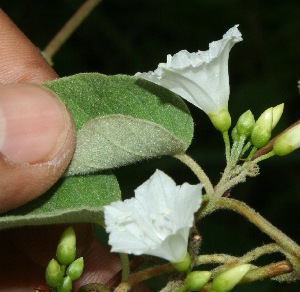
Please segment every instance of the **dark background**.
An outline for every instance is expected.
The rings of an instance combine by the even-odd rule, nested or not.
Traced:
[[[251,109],[256,117],[266,108],[284,102],[285,108],[283,117],[273,134],[275,134],[300,118],[300,103],[297,82],[300,78],[300,1],[218,0],[177,0],[104,0],[63,47],[54,58],[54,67],[60,76],[72,75],[81,72],[100,72],[106,74],[132,74],[156,69],[158,63],[166,61],[166,55],[185,49],[189,51],[206,50],[209,42],[220,39],[229,28],[236,24],[240,24],[239,28],[243,35],[244,41],[235,45],[230,55],[229,67],[231,91],[229,107],[234,122],[246,109]],[[232,196],[246,202],[292,238],[300,242],[299,222],[300,218],[300,151],[285,157],[276,157],[261,163],[261,175],[256,178],[252,178],[232,191]],[[80,5],[83,1],[59,0],[43,1],[31,0],[21,1],[1,0],[1,6],[36,46],[42,49]],[[202,253],[229,253],[233,255],[240,255],[260,245],[270,242],[270,239],[239,216],[227,211],[222,211],[205,218],[199,226],[203,239]],[[189,104],[196,124],[194,142],[188,151],[203,167],[216,184],[224,167],[223,143],[220,135],[213,129],[206,115]],[[132,194],[134,189],[151,175],[157,167],[162,169],[180,183],[184,182],[197,183],[196,179],[187,168],[171,158],[163,158],[123,168],[116,171],[125,196]],[[280,284],[269,281],[240,286],[233,291],[300,291],[300,283]],[[267,257],[264,263],[269,263],[282,257]]]

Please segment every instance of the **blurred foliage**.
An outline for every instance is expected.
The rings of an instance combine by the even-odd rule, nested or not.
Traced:
[[[231,86],[230,111],[234,121],[245,111],[250,108],[257,117],[265,108],[285,102],[284,117],[277,127],[277,133],[298,119],[300,114],[300,103],[297,82],[300,78],[300,2],[296,0],[279,1],[261,0],[184,0],[104,0],[54,58],[54,67],[61,76],[70,75],[81,72],[100,72],[106,74],[133,74],[138,71],[142,72],[156,69],[158,63],[166,61],[166,55],[185,49],[190,51],[207,50],[209,42],[219,39],[232,25],[239,24],[244,40],[233,48],[230,57],[230,78]],[[296,224],[300,219],[299,205],[300,199],[300,151],[286,157],[274,158],[261,164],[261,175],[232,190],[232,196],[246,202],[294,239],[300,243],[300,233]],[[1,0],[1,6],[22,30],[39,48],[43,49],[48,42],[83,1],[76,0],[61,0],[41,1],[31,0],[21,1]],[[261,244],[271,242],[268,238],[240,217],[227,211],[212,215],[200,222],[200,230],[203,237],[203,253],[226,252],[236,255],[241,254]],[[223,144],[221,138],[212,127],[204,114],[190,105],[197,126],[193,145],[188,151],[204,168],[216,183],[224,166]],[[196,184],[196,179],[183,165],[171,158],[150,160],[152,161],[116,170],[125,196],[132,194],[133,189],[150,176],[156,168],[160,168],[176,179],[179,184],[185,181]],[[250,285],[243,285],[233,291],[299,291],[300,283],[280,284],[268,280]]]

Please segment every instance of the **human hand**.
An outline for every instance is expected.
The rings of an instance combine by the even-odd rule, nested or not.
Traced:
[[[63,173],[71,158],[75,147],[75,137],[74,126],[71,118],[63,103],[53,94],[45,89],[41,88],[38,84],[57,78],[58,76],[42,57],[35,47],[12,22],[4,12],[0,10],[0,84],[0,138],[0,212],[15,208],[41,195],[55,183]],[[54,255],[58,240],[65,226],[39,226],[5,230],[0,233],[0,291],[32,291],[40,285],[45,283],[44,274],[46,264]],[[90,224],[79,224],[74,226],[78,237],[78,254],[85,258],[85,271],[81,279],[74,283],[74,291],[84,283],[99,282],[105,284],[116,274],[120,271],[120,264],[117,256],[110,253],[108,248],[93,238]]]
[[[75,144],[75,137],[74,126],[67,110],[63,103],[53,94],[45,89],[41,88],[38,84],[57,78],[56,74],[43,58],[34,46],[17,28],[7,17],[4,12],[0,12],[0,84],[0,168],[1,172],[0,181],[0,212],[12,209],[33,199],[47,191],[60,177],[69,163],[73,153]]]

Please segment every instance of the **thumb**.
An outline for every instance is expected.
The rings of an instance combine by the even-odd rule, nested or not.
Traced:
[[[0,212],[9,210],[25,203],[39,196],[49,189],[61,176],[70,162],[75,146],[75,134],[74,125],[68,111],[65,106],[54,93],[38,85],[22,83],[19,84],[0,85],[0,197]]]

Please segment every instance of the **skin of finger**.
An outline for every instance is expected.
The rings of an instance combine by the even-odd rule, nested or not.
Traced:
[[[3,191],[7,191],[7,196],[0,202],[0,212],[8,210],[25,203],[42,194],[52,186],[60,177],[71,160],[75,145],[75,133],[74,126],[70,117],[70,129],[64,146],[57,154],[54,159],[48,162],[34,165],[18,165],[8,162],[2,155],[0,158],[0,165],[1,173],[6,175],[0,176],[0,186]],[[54,71],[43,58],[36,48],[14,24],[2,10],[0,10],[0,40],[0,81],[1,83],[24,82],[24,81],[38,83],[58,78]]]
[[[7,83],[26,82],[41,83],[58,78],[57,74],[55,72],[42,56],[37,49],[9,18],[1,8],[0,11],[0,54],[0,83]]]
[[[40,163],[32,165],[28,164],[13,164],[0,154],[0,167],[2,174],[0,177],[1,196],[0,207],[0,212],[6,211],[17,207],[27,202],[28,202],[44,193],[59,179],[67,167],[72,157],[75,147],[75,132],[74,127],[71,127],[68,133],[64,145],[51,161],[44,163]]]

